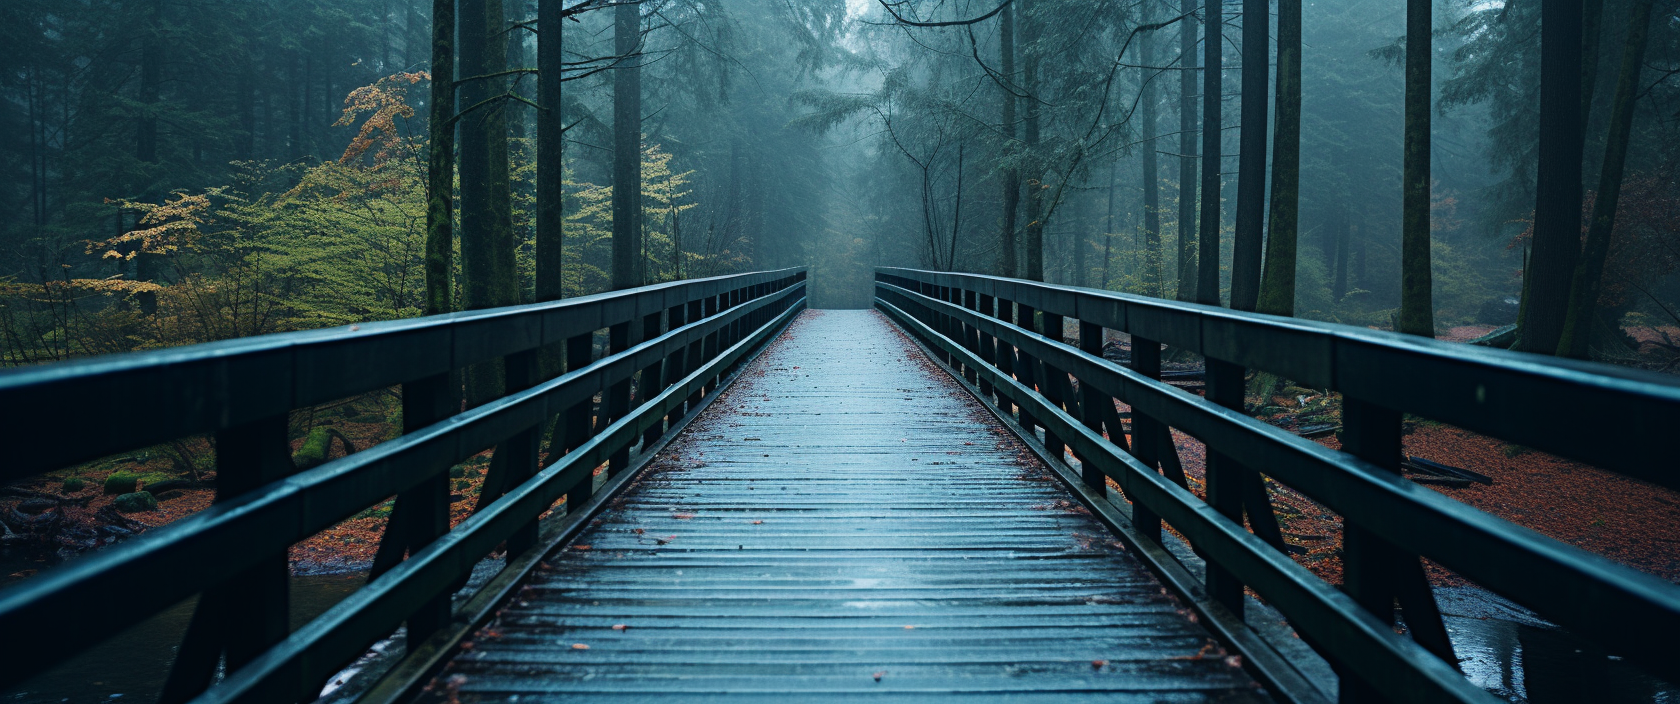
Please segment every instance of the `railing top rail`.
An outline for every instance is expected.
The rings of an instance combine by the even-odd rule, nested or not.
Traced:
[[[1038,310],[1086,321],[1235,364],[1272,372],[1310,387],[1329,389],[1395,410],[1423,416],[1679,489],[1680,479],[1672,470],[1672,427],[1680,418],[1680,379],[1643,370],[1449,342],[1334,323],[1303,320],[1122,293],[983,275],[882,267],[876,271],[934,285],[966,289],[1031,306]],[[1558,413],[1561,402],[1578,413]]]
[[[224,429],[291,410],[443,373],[474,363],[561,342],[575,336],[744,287],[802,275],[804,266],[673,282],[548,302],[275,334],[148,351],[104,356],[0,371],[0,403],[15,408],[55,407],[70,399],[87,399],[78,427],[99,427],[99,433],[76,432],[74,444],[51,441],[67,434],[59,420],[48,414],[23,414],[7,424],[6,437],[30,440],[14,444],[0,480],[18,477],[173,438]],[[147,411],[138,415],[121,404],[96,402],[116,394],[145,400]]]

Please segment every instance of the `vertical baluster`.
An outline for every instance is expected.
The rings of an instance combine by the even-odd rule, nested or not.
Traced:
[[[1069,399],[1065,397],[1063,387],[1067,385],[1067,374],[1046,362],[1041,361],[1038,366],[1044,375],[1040,383],[1040,392],[1053,406],[1067,410]],[[1043,327],[1042,334],[1053,341],[1064,341],[1065,329],[1064,318],[1061,314],[1040,313]],[[1059,460],[1065,458],[1065,446],[1061,438],[1054,434],[1046,426],[1044,443],[1051,456]],[[1072,414],[1077,418],[1076,412]]]
[[[965,348],[979,356],[981,350],[979,341],[977,328],[964,322],[960,324],[962,335],[962,342]],[[976,291],[964,289],[959,292],[961,298],[960,305],[969,310],[976,310],[978,306]],[[964,378],[972,384],[979,383],[978,372],[973,368],[965,365]],[[982,395],[986,395],[987,389],[982,388]]]
[[[664,384],[668,387],[681,380],[687,373],[685,364],[686,360],[686,346],[677,349],[667,356]],[[686,305],[671,306],[667,311],[668,330],[676,330],[686,325]],[[667,416],[667,427],[673,427],[679,423],[685,412],[685,403],[676,404]]]

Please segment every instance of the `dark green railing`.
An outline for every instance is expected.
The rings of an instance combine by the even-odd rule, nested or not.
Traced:
[[[371,693],[390,700],[421,679],[515,587],[548,547],[577,529],[650,453],[715,394],[718,384],[805,307],[805,268],[677,282],[548,303],[253,338],[16,370],[0,375],[0,407],[11,409],[0,433],[7,450],[0,482],[201,433],[215,438],[217,500],[212,508],[0,590],[0,691],[187,598],[201,595],[162,696],[162,701],[311,701],[334,673],[406,623],[408,653]],[[396,495],[369,584],[295,632],[288,630],[288,547]],[[304,472],[293,472],[287,430],[291,411],[397,385],[402,389],[402,436]],[[496,449],[477,512],[450,529],[448,468],[492,447]],[[451,372],[499,358],[506,371],[506,395],[462,412]],[[506,543],[506,566],[459,608],[450,604],[472,567]],[[556,418],[546,466],[539,466],[539,439]],[[538,520],[564,496],[565,518]],[[595,469],[608,464],[607,484],[597,496]],[[544,355],[564,358],[564,368],[545,371]],[[604,329],[609,345],[597,359],[595,336]],[[222,662],[226,678],[211,686]],[[118,396],[129,403],[99,403]]]
[[[1680,424],[1680,386],[1671,378],[1638,371],[1124,294],[986,276],[883,268],[876,272],[876,303],[1035,438],[1041,428],[1046,455],[1078,457],[1085,492],[1106,502],[1106,477],[1118,483],[1131,507],[1118,526],[1157,573],[1196,606],[1218,634],[1241,651],[1274,693],[1303,702],[1318,697],[1303,675],[1243,623],[1245,586],[1276,608],[1338,670],[1343,701],[1498,701],[1462,678],[1419,557],[1428,558],[1668,680],[1680,681],[1680,587],[1479,511],[1400,476],[1403,413],[1426,417],[1672,488],[1680,488],[1675,442]],[[1332,450],[1244,414],[1245,371],[1269,371],[1308,387],[1338,391],[1343,399],[1342,451]],[[1341,515],[1344,524],[1343,586],[1331,586],[1288,558],[1260,473],[1299,491]],[[1206,398],[1160,382],[1163,344],[1206,357]],[[1199,438],[1208,448],[1205,501],[1188,490],[1168,428]],[[1161,544],[1163,520],[1191,543],[1205,562],[1205,578],[1195,579]],[[1130,368],[1100,356],[1104,329],[1131,335]],[[1114,405],[1117,398],[1133,409],[1130,442]],[[1393,631],[1396,601],[1411,637]],[[1065,321],[1078,320],[1077,341],[1064,340]]]

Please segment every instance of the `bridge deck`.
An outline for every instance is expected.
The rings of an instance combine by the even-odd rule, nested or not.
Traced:
[[[1224,701],[1267,700],[1261,690],[1112,538],[1041,466],[1022,463],[1023,448],[878,314],[853,311],[805,313],[613,508],[534,577],[530,586],[428,689],[429,700],[628,700],[675,695],[682,700],[923,700],[939,693],[1011,700]]]

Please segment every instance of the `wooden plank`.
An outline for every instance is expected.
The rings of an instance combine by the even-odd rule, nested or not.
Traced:
[[[1204,649],[1210,638],[1051,476],[1017,463],[1018,445],[879,315],[865,311],[807,313],[668,449],[645,478],[569,547],[551,556],[518,598],[439,677],[422,699],[480,701],[536,696],[548,701],[669,696],[791,700],[859,696],[908,699],[994,694],[1066,701],[1266,701],[1265,695],[1241,668]]]

